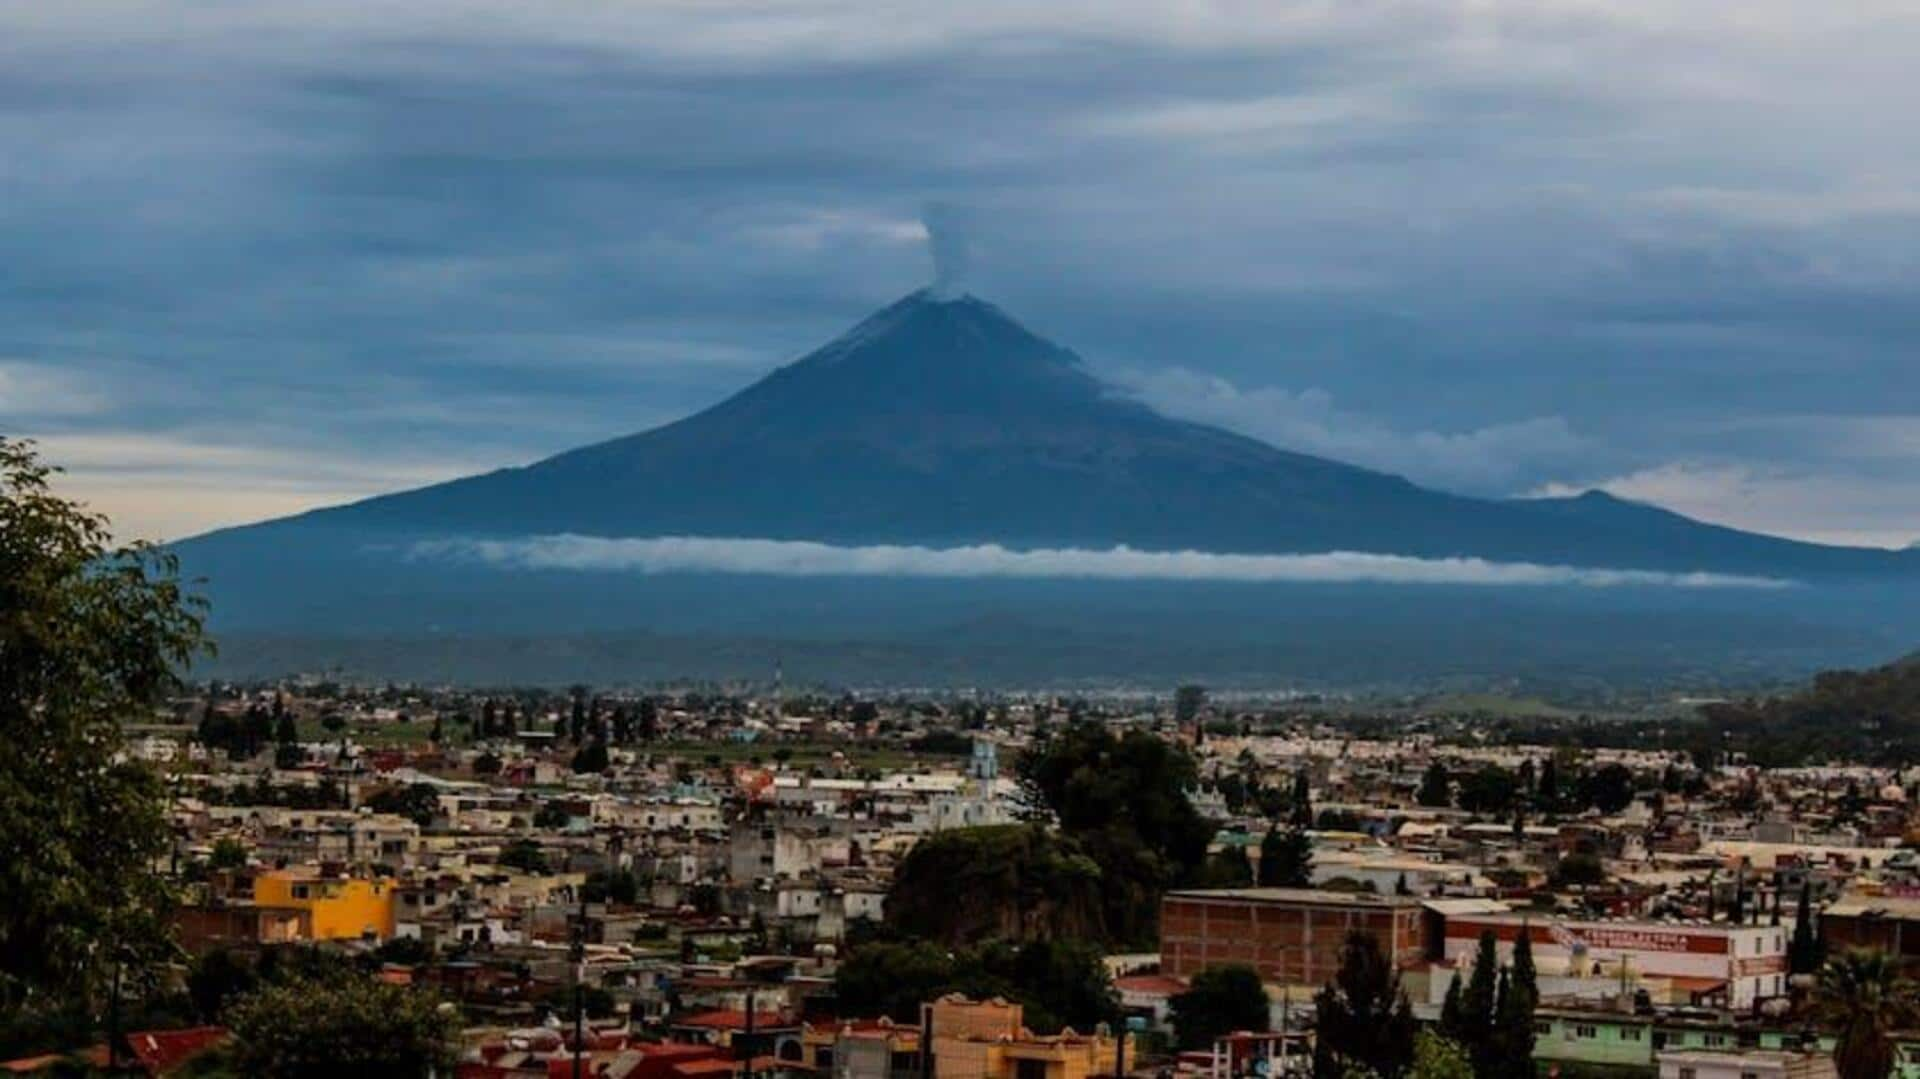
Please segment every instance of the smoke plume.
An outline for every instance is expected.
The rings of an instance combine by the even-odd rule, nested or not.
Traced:
[[[936,202],[927,204],[922,215],[922,223],[927,233],[934,269],[933,294],[942,299],[956,298],[964,291],[971,266],[971,244],[962,210],[950,204]]]

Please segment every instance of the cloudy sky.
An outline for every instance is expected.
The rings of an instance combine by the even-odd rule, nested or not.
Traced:
[[[1920,301],[1920,14],[1906,1],[1673,0],[840,3],[600,0],[0,3],[0,431],[38,436],[78,491],[135,534],[168,537],[506,464],[660,423],[715,401],[929,278],[927,211],[970,253],[967,286],[1081,353],[1093,367],[1161,409],[1457,490],[1506,495],[1603,487],[1721,522],[1825,540],[1900,545],[1920,537]]]

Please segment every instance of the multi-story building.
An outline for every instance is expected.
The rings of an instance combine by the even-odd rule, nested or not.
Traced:
[[[280,870],[262,873],[253,880],[253,902],[257,907],[298,910],[307,915],[303,927],[310,940],[374,938],[383,941],[395,935],[395,890],[392,880],[326,876],[310,870]]]
[[[1493,932],[1503,962],[1509,961],[1514,942],[1525,932],[1540,966],[1576,973],[1583,959],[1617,969],[1623,964],[1632,973],[1666,979],[1692,992],[1703,1002],[1719,1000],[1738,1010],[1786,992],[1786,954],[1792,926],[1612,920],[1581,921],[1517,913],[1458,914],[1444,919],[1443,956],[1461,970],[1471,964],[1482,933]]]
[[[1421,902],[1415,897],[1276,888],[1171,891],[1163,899],[1160,926],[1160,950],[1163,973],[1186,979],[1210,967],[1241,963],[1255,968],[1267,981],[1286,985],[1317,986],[1330,980],[1340,964],[1340,951],[1350,932],[1371,933],[1398,967],[1412,967],[1427,957]]]

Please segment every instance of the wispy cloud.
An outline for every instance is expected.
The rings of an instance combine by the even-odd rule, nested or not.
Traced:
[[[107,394],[95,381],[85,375],[25,361],[0,359],[0,417],[23,419],[87,416],[105,411],[109,404]]]
[[[1276,555],[1137,550],[1123,545],[1107,549],[1053,548],[1018,550],[994,544],[944,548],[898,545],[838,546],[806,541],[703,537],[611,538],[561,534],[505,540],[460,538],[419,542],[409,549],[411,558],[470,562],[511,569],[629,572],[647,574],[714,573],[812,577],[834,576],[1208,581],[1217,582],[1383,583],[1439,585],[1706,588],[1782,588],[1793,583],[1780,579],[1708,573],[1680,573],[1499,562],[1470,558],[1430,559],[1347,551]]]
[[[1761,467],[1725,462],[1678,462],[1627,473],[1591,485],[1624,498],[1656,504],[1699,520],[1836,544],[1898,548],[1920,542],[1920,485],[1911,474],[1856,477],[1808,468]],[[1548,484],[1534,493],[1544,496],[1564,496],[1582,489],[1572,485]]]
[[[1589,468],[1599,448],[1558,416],[1539,417],[1450,432],[1400,429],[1375,417],[1340,408],[1329,393],[1319,389],[1293,391],[1276,387],[1242,388],[1221,377],[1176,367],[1157,370],[1120,372],[1118,378],[1138,399],[1166,415],[1220,426],[1294,451],[1321,455],[1390,472],[1443,488],[1486,494],[1509,494],[1552,477],[1562,477],[1585,462]]]

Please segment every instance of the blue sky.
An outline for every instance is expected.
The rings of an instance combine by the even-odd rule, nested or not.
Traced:
[[[1829,540],[1899,545],[1920,537],[1920,129],[1907,114],[1920,95],[1920,15],[1905,3],[1703,2],[1091,3],[368,3],[74,3],[0,5],[0,430],[39,436],[78,492],[136,534],[169,537],[510,463],[653,425],[713,402],[928,279],[928,207],[969,252],[967,286],[1078,351],[1099,371],[1162,409],[1457,490],[1506,495],[1600,486],[1731,524]]]

